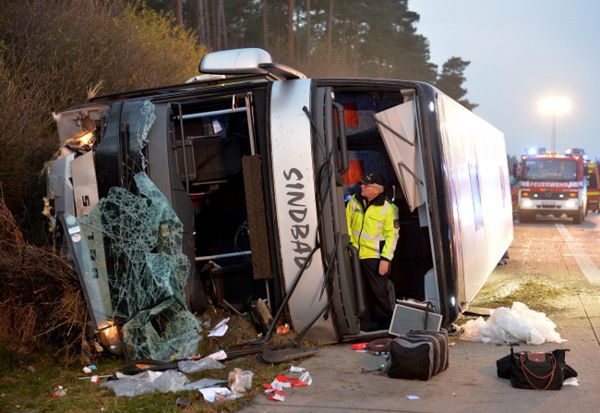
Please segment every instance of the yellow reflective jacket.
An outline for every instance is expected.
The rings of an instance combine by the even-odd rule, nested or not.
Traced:
[[[384,197],[383,193],[368,204],[365,198],[360,195],[353,195],[346,206],[346,213],[348,232],[351,238],[351,242],[359,251],[359,259],[380,258],[390,261],[392,260],[399,236],[399,227],[398,208]]]

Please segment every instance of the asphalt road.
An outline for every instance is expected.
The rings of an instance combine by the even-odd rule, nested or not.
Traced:
[[[301,363],[313,376],[313,386],[288,391],[284,402],[272,401],[261,395],[241,411],[246,412],[433,412],[562,412],[598,412],[600,401],[600,340],[600,215],[590,214],[582,225],[573,225],[569,219],[548,219],[526,224],[515,224],[515,239],[509,251],[511,257],[508,265],[497,267],[473,304],[480,307],[496,308],[494,304],[514,297],[536,310],[546,312],[549,318],[556,323],[559,334],[568,341],[562,344],[546,343],[540,346],[521,345],[522,350],[547,351],[557,348],[570,348],[566,361],[579,372],[579,386],[565,386],[559,391],[541,391],[513,389],[508,381],[497,378],[495,360],[509,353],[509,346],[477,343],[454,339],[450,348],[450,368],[428,382],[397,380],[372,374],[361,374],[361,367],[377,365],[379,360],[369,354],[353,352],[349,344],[332,345],[322,348],[318,354]]]

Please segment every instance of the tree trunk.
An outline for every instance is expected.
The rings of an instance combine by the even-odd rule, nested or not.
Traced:
[[[222,48],[226,49],[228,47],[227,28],[225,14],[224,1],[226,0],[219,0],[218,2],[220,25],[221,32],[222,42],[221,41]]]
[[[183,27],[184,23],[183,18],[183,13],[182,0],[176,0],[175,2],[175,6],[176,18],[179,25]]]
[[[332,47],[332,42],[333,22],[334,4],[334,0],[329,0],[329,6],[327,20],[327,44],[326,48],[328,59],[331,57]]]
[[[288,64],[291,65],[294,57],[294,31],[293,24],[294,4],[294,0],[288,0],[288,46],[287,44]]]
[[[263,35],[263,45],[264,49],[268,51],[269,49],[269,29],[268,6],[268,0],[263,0],[262,3],[262,13]]]
[[[210,18],[209,5],[208,0],[199,0],[202,2],[203,6],[204,29],[206,44],[208,47],[212,47],[212,42],[211,29]]]
[[[215,49],[219,49],[220,45],[219,44],[219,39],[220,37],[218,31],[216,13],[216,5],[215,0],[210,0],[211,13],[212,35],[212,48]]]
[[[306,59],[310,55],[312,39],[311,28],[312,30],[311,21],[311,1],[307,0],[306,9],[307,16],[306,20],[307,26],[306,52]]]
[[[204,11],[204,0],[196,0],[195,4],[196,22],[196,29],[198,33],[198,40],[200,44],[206,44],[206,37]]]

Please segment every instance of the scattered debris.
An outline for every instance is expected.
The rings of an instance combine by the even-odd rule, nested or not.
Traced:
[[[276,328],[276,334],[279,335],[285,335],[289,333],[290,331],[289,325],[290,324],[286,323],[282,325],[281,325]]]
[[[363,352],[367,352],[368,343],[367,342],[364,342],[360,343],[356,343],[352,344],[352,347],[351,347],[353,351]]]
[[[209,356],[199,360],[183,360],[178,362],[178,368],[181,372],[186,373],[194,373],[206,370],[217,369],[224,369],[225,367],[223,364]]]
[[[284,401],[286,396],[284,390],[294,387],[306,387],[312,385],[312,378],[310,374],[306,369],[293,366],[288,366],[288,375],[282,376],[278,376],[269,384],[263,384],[264,392],[268,399],[276,401]],[[295,373],[301,373],[299,377],[292,377],[289,375]]]
[[[501,307],[494,310],[486,322],[481,316],[474,320],[470,320],[463,326],[464,332],[460,338],[464,340],[488,343],[511,343],[523,341],[529,344],[539,345],[548,342],[561,343],[567,341],[560,337],[559,333],[555,331],[556,325],[543,313],[529,309],[526,305],[520,302],[514,302],[511,308]]]
[[[563,385],[578,386],[579,386],[578,378],[576,377],[569,377],[563,381]]]
[[[219,360],[219,361],[227,359],[227,353],[223,350],[219,350],[205,357],[207,358],[211,358],[215,360]]]
[[[222,320],[209,332],[208,337],[220,337],[224,336],[228,329],[228,327],[227,323],[228,323],[230,319],[229,317]]]
[[[220,384],[224,384],[228,382],[226,380],[218,379],[204,378],[195,382],[186,384],[184,387],[185,390],[198,390],[203,388],[214,387]]]
[[[252,388],[252,381],[254,374],[251,370],[243,370],[239,368],[235,368],[229,373],[228,380],[228,387],[235,393],[239,394],[244,393]]]
[[[51,398],[60,398],[65,396],[68,390],[61,385],[57,385],[59,386],[55,387],[54,392],[51,394]]]
[[[302,373],[306,372],[306,369],[302,367],[291,365],[290,364],[287,368],[287,371],[290,373]]]
[[[225,387],[211,387],[209,388],[203,388],[199,389],[200,392],[205,400],[210,403],[214,403],[216,401],[234,400],[241,396],[232,392],[229,388]]]
[[[108,378],[115,378],[115,375],[111,374],[106,374],[108,375],[96,375],[92,376],[78,377],[78,380],[95,380],[96,377],[99,381],[99,379]]]
[[[176,392],[185,390],[185,384],[188,383],[188,378],[182,373],[177,371],[171,370],[160,372],[148,370],[132,376],[128,376],[118,372],[117,375],[118,380],[112,380],[100,385],[114,390],[116,396],[126,396],[131,397],[143,394],[151,393],[157,390],[164,393],[169,392]]]
[[[97,370],[97,368],[95,365],[91,364],[82,368],[82,371],[87,374],[91,374],[93,372]]]
[[[191,407],[191,404],[187,399],[178,397],[176,400],[176,406],[183,409],[187,409]]]

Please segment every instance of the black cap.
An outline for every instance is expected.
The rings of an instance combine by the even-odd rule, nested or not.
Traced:
[[[369,173],[369,174],[365,176],[361,179],[361,183],[364,184],[376,184],[381,186],[385,186],[385,179],[382,174]]]

